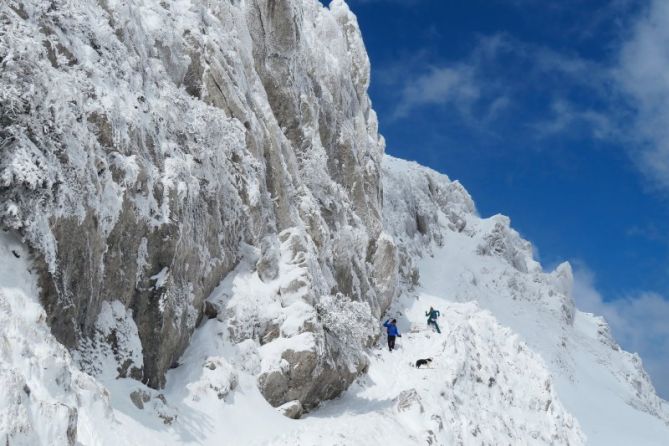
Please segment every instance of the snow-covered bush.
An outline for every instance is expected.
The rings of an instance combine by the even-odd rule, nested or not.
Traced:
[[[362,357],[362,353],[371,346],[379,334],[378,322],[373,318],[368,302],[354,301],[343,295],[339,294],[325,296],[321,298],[316,307],[319,319],[326,333],[336,341],[351,367],[357,367]]]

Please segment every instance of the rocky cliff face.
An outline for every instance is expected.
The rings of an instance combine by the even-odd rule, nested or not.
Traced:
[[[266,380],[288,381],[307,405],[340,392],[364,366],[364,360],[343,361],[336,337],[328,336],[315,309],[325,296],[341,295],[366,304],[377,317],[386,309],[395,292],[397,277],[394,242],[382,235],[380,167],[384,146],[368,96],[369,64],[354,15],[342,1],[334,0],[328,10],[315,0],[185,1],[180,2],[96,0],[70,1],[7,0],[0,5],[0,226],[17,231],[34,251],[40,271],[41,298],[52,332],[67,348],[76,351],[83,368],[95,374],[100,355],[106,352],[115,359],[118,376],[134,377],[158,389],[165,384],[165,371],[177,362],[204,313],[205,300],[220,281],[242,263],[250,265],[264,284],[277,278],[281,256],[289,255],[300,272],[291,283],[271,291],[270,301],[291,296],[311,309],[313,317],[305,317],[288,336],[273,321],[259,320],[254,328],[233,332],[237,343],[247,338],[264,341],[310,333],[323,354],[311,351],[307,362],[286,351],[287,366],[269,371]],[[321,391],[308,381],[323,375],[333,384]],[[269,400],[276,404],[285,403],[287,390],[272,391]],[[138,336],[140,348],[127,337]]]

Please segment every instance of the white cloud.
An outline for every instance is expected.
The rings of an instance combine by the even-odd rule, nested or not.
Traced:
[[[669,0],[646,0],[646,9],[628,0],[613,0],[594,12],[588,35],[605,26],[612,28],[603,37],[609,39],[610,59],[602,61],[591,60],[575,52],[555,49],[519,40],[504,32],[478,38],[467,56],[455,61],[441,60],[426,49],[398,59],[393,66],[375,70],[376,79],[386,86],[387,96],[397,100],[390,118],[401,119],[422,108],[439,106],[449,108],[466,125],[476,128],[480,135],[519,140],[569,138],[588,138],[608,141],[625,150],[644,178],[658,191],[669,192]],[[510,110],[515,111],[518,119],[510,120]]]
[[[621,88],[631,98],[631,105],[636,113],[635,129],[640,140],[636,150],[635,157],[642,171],[658,186],[664,189],[669,189],[669,18],[669,3],[665,0],[653,0],[647,10],[641,15],[633,29],[630,39],[624,43],[620,52],[619,64],[615,69],[616,78]]]
[[[415,108],[426,105],[453,105],[461,112],[466,113],[472,105],[480,96],[481,92],[474,77],[475,73],[472,67],[460,64],[452,67],[430,68],[428,72],[419,76],[405,84],[400,97],[398,105],[394,113],[394,118],[401,118],[406,116]]]
[[[589,28],[588,35],[601,33],[604,26],[612,29],[604,37],[609,39],[610,59],[603,61],[592,60],[575,53],[522,41],[506,33],[499,33],[479,38],[468,55],[456,61],[435,60],[435,55],[425,50],[398,59],[394,66],[375,71],[378,80],[387,87],[387,96],[397,99],[391,117],[397,119],[405,118],[421,108],[439,106],[450,108],[465,124],[476,128],[480,135],[519,140],[569,138],[589,138],[608,141],[625,149],[643,177],[658,191],[669,192],[669,0],[648,0],[646,9],[629,0],[613,0],[584,19]],[[522,128],[512,128],[509,110],[517,112]],[[565,8],[574,6],[552,1],[550,7]],[[547,6],[539,2],[527,2],[539,7]],[[635,18],[637,10],[643,11]]]
[[[584,311],[603,316],[608,322],[617,341],[627,350],[639,353],[644,363],[644,367],[651,377],[659,395],[665,399],[669,399],[669,323],[669,301],[656,293],[647,292],[631,297],[605,302],[601,295],[596,288],[596,279],[594,273],[585,265],[581,262],[575,261],[573,294],[578,308]]]
[[[496,119],[508,108],[513,105],[507,85],[491,74],[496,57],[510,44],[504,34],[496,34],[491,36],[480,38],[465,59],[456,62],[434,61],[434,55],[426,50],[418,51],[400,58],[394,64],[375,70],[376,79],[385,85],[390,95],[394,96],[396,105],[391,114],[392,119],[407,118],[413,111],[430,106],[442,106],[451,109],[463,122],[480,130],[490,130],[483,127]]]

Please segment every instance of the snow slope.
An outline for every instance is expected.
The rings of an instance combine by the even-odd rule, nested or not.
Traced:
[[[538,271],[524,273],[516,270],[498,257],[486,257],[476,253],[481,240],[475,235],[489,231],[497,219],[469,222],[470,233],[446,233],[444,247],[435,249],[433,254],[419,262],[424,293],[441,295],[452,301],[475,301],[488,310],[504,325],[513,329],[531,348],[543,358],[555,380],[558,394],[565,406],[580,422],[591,444],[603,445],[626,444],[664,445],[669,437],[669,413],[667,405],[656,397],[638,356],[622,351],[612,338],[603,319],[575,310],[572,324],[567,322],[560,306],[555,305],[558,293],[551,295],[552,281],[569,278],[569,269],[567,265],[562,266],[554,273],[548,275]]]
[[[18,240],[6,234],[2,238],[2,283],[3,315],[22,325],[3,324],[3,366],[12,365],[10,370],[3,369],[3,381],[13,384],[2,405],[4,438],[12,445],[53,444],[107,444],[141,445],[151,442],[162,444],[222,444],[270,444],[333,445],[390,443],[471,444],[508,437],[525,444],[581,444],[582,438],[577,422],[562,408],[543,362],[516,336],[472,303],[445,306],[444,335],[437,335],[425,329],[422,312],[427,304],[444,303],[435,297],[405,298],[396,304],[407,309],[400,324],[408,329],[392,354],[381,347],[372,350],[369,373],[339,399],[323,406],[301,421],[289,420],[269,405],[258,390],[256,375],[273,355],[252,341],[231,342],[228,322],[212,318],[197,331],[179,367],[169,373],[167,389],[160,393],[132,379],[117,379],[110,373],[99,375],[97,381],[76,369],[68,353],[47,331],[43,311],[34,300],[36,289],[27,253]],[[434,369],[418,370],[410,366],[416,357],[435,357]],[[13,397],[22,397],[22,405],[12,406]],[[229,288],[224,282],[217,293],[222,293]]]

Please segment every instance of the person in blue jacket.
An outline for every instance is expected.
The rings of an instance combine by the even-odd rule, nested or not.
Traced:
[[[396,325],[397,322],[396,319],[389,319],[384,322],[383,326],[387,328],[387,335],[389,351],[392,351],[395,347],[395,341],[396,337],[402,337]]]

